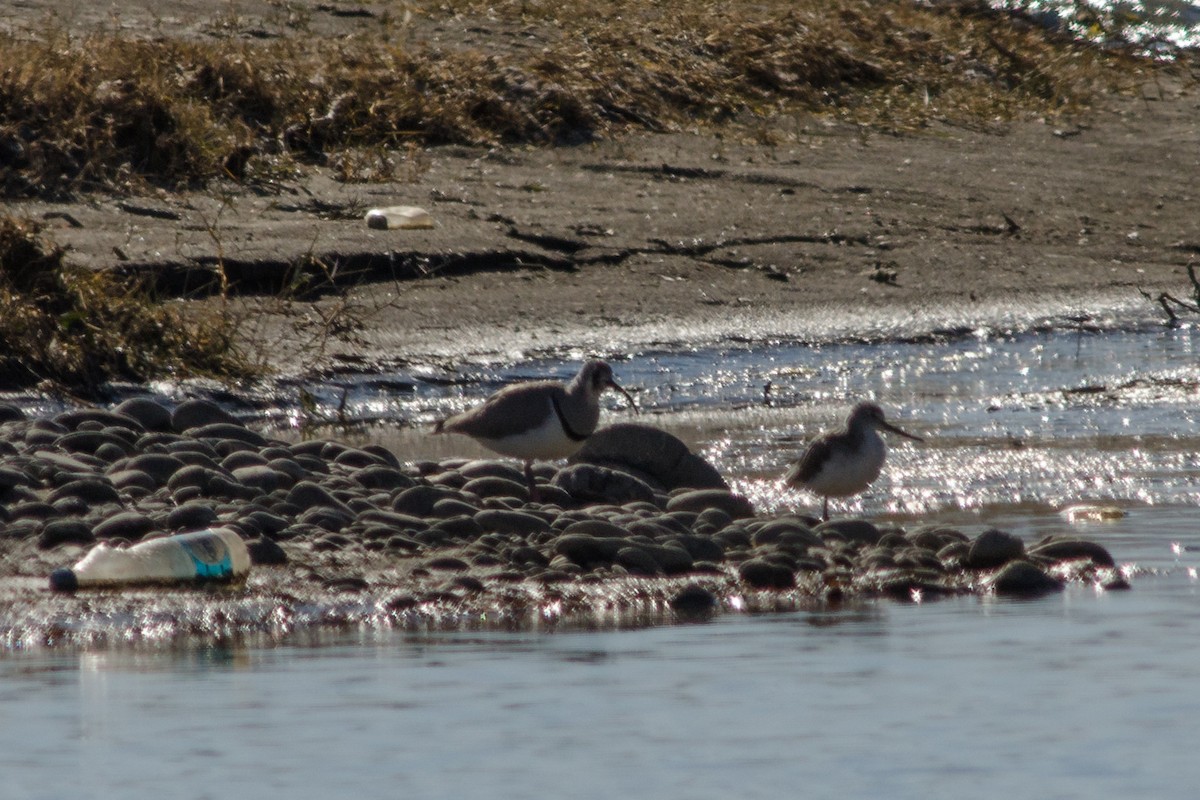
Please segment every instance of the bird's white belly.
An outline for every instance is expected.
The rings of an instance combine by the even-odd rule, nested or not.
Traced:
[[[519,434],[496,439],[479,439],[480,443],[489,449],[502,455],[525,460],[551,460],[565,458],[573,454],[582,447],[584,441],[576,441],[566,435],[559,419],[548,401],[548,413],[541,425]]]
[[[856,451],[835,450],[814,477],[806,483],[806,488],[820,495],[828,497],[839,497],[852,495],[862,492],[880,475],[886,456],[886,447],[879,436],[869,436],[863,446]]]

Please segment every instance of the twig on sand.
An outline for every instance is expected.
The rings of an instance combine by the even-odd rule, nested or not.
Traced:
[[[1200,314],[1200,279],[1197,275],[1195,263],[1188,263],[1187,268],[1188,276],[1192,286],[1194,300],[1191,302],[1180,299],[1168,292],[1160,292],[1156,298],[1144,290],[1139,289],[1140,293],[1147,299],[1160,305],[1168,317],[1170,326],[1177,325],[1179,321],[1179,316],[1175,309],[1182,309],[1190,313]]]

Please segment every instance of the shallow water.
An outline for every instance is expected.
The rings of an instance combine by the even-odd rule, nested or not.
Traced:
[[[0,661],[0,765],[10,799],[130,797],[185,798],[246,797],[758,797],[1189,797],[1200,775],[1192,738],[1200,701],[1191,689],[1200,647],[1196,581],[1179,572],[1138,580],[1135,591],[1100,595],[1083,586],[1035,602],[956,598],[923,605],[871,602],[834,610],[719,619],[713,623],[619,632],[538,634],[348,634],[278,647],[251,646],[158,652],[55,653]]]
[[[735,343],[703,348],[667,349],[611,358],[619,381],[634,393],[644,421],[677,434],[710,460],[764,511],[790,508],[813,500],[784,488],[778,479],[809,437],[840,424],[855,399],[873,398],[903,427],[928,439],[923,446],[895,439],[886,472],[867,494],[836,506],[841,512],[902,517],[965,510],[983,513],[1016,505],[1047,514],[1075,502],[1103,502],[1121,505],[1197,505],[1200,493],[1200,326],[1165,328],[1156,325],[1130,330],[961,335],[905,343],[813,345],[801,342]],[[575,361],[530,361],[511,366],[477,365],[460,375],[417,373],[352,377],[310,387],[316,415],[375,424],[344,432],[348,438],[383,442],[408,458],[487,454],[460,436],[430,437],[431,420],[471,405],[511,380],[571,376],[585,354],[575,354]],[[606,395],[606,422],[635,420],[618,395]],[[278,433],[293,436],[303,417],[294,408],[272,419]]]
[[[1077,532],[1110,548],[1134,586],[1128,592],[1103,592],[1082,584],[1035,602],[968,597],[907,604],[883,600],[768,616],[727,616],[705,624],[597,632],[420,634],[380,630],[232,642],[225,646],[10,653],[0,660],[0,762],[6,798],[113,797],[199,798],[233,796],[316,798],[361,796],[566,797],[1004,797],[1189,796],[1200,776],[1191,740],[1200,703],[1190,688],[1200,653],[1200,459],[1200,329],[1150,327],[1132,331],[960,336],[907,343],[810,345],[787,341],[644,353],[614,361],[619,380],[635,391],[645,421],[674,431],[707,456],[763,509],[812,507],[813,498],[781,488],[777,477],[807,437],[838,422],[854,398],[869,395],[927,443],[896,445],[880,482],[840,510],[905,521],[927,516],[973,533],[993,524],[1032,541],[1047,533]],[[384,442],[406,458],[480,453],[457,437],[430,437],[424,422],[468,404],[514,378],[570,375],[583,353],[568,360],[474,367],[465,377],[432,373],[350,378],[312,387],[315,411],[359,421],[345,436]],[[1072,523],[1060,510],[1084,500],[1118,506],[1125,516],[1104,522]],[[615,397],[608,397],[608,421],[631,418]],[[283,432],[300,417],[293,411],[270,420]]]

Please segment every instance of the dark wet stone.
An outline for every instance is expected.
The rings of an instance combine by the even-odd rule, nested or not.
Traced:
[[[156,530],[157,526],[153,519],[141,513],[132,511],[118,513],[108,517],[94,526],[92,531],[97,539],[125,539],[131,541],[138,541],[152,531]]]
[[[294,456],[292,460],[299,465],[304,471],[305,476],[312,474],[326,475],[330,473],[329,465],[319,457],[300,454]]]
[[[475,513],[474,518],[482,530],[489,532],[510,533],[524,536],[533,533],[543,532],[550,529],[549,523],[535,515],[513,510],[487,509]]]
[[[383,465],[395,468],[400,468],[402,464],[398,457],[391,451],[384,446],[372,443],[362,447],[363,451],[376,456],[380,460]]]
[[[341,532],[352,524],[354,517],[350,512],[335,507],[321,506],[315,506],[305,510],[296,521],[315,526],[330,532]]]
[[[20,470],[5,466],[0,466],[0,489],[11,489],[17,486],[27,486],[33,483],[32,479]]]
[[[350,546],[352,542],[349,538],[343,535],[335,533],[329,533],[312,540],[311,545],[314,552],[323,552],[340,551]]]
[[[970,543],[956,541],[946,545],[937,551],[937,556],[947,567],[956,568],[962,566],[965,562],[970,549]]]
[[[656,559],[644,549],[640,547],[627,545],[618,550],[614,558],[614,563],[618,564],[627,570],[630,574],[652,576],[660,573],[660,568]]]
[[[343,453],[353,449],[351,446],[342,442],[331,440],[318,441],[320,445],[319,450],[315,451],[318,456],[326,461],[332,462]]]
[[[143,427],[137,420],[125,414],[98,408],[84,408],[65,411],[54,416],[54,421],[68,430],[74,431],[89,423],[99,423],[100,427],[111,426],[141,431]]]
[[[200,465],[187,465],[175,472],[167,482],[167,488],[174,493],[190,488],[195,489],[199,496],[216,497],[230,497],[237,496],[246,488],[236,483],[232,477],[224,474],[216,469]],[[195,493],[187,492],[186,496],[190,496]]]
[[[563,534],[583,534],[603,538],[625,538],[630,535],[628,531],[615,523],[606,520],[595,518],[588,518],[572,522],[563,529]]]
[[[1061,591],[1064,587],[1063,583],[1027,561],[1018,560],[1009,562],[1003,567],[989,580],[988,584],[997,594],[1015,596],[1036,596]]]
[[[571,459],[570,463],[587,463],[647,476],[654,482],[668,490],[683,488],[708,489],[728,489],[727,484],[714,467],[691,451],[680,439],[658,428],[640,423],[621,423],[598,429]]]
[[[645,550],[656,562],[663,573],[670,575],[684,574],[690,571],[695,560],[684,548],[675,546],[654,544],[655,545],[640,545],[641,549]]]
[[[384,467],[388,465],[378,456],[356,448],[346,448],[335,456],[332,460],[336,464],[354,469],[361,469],[371,467]]]
[[[470,516],[465,514],[439,520],[430,527],[455,538],[462,539],[473,539],[479,537],[483,532],[478,523]]]
[[[716,610],[718,606],[718,600],[715,594],[708,589],[695,583],[690,583],[682,588],[671,597],[669,604],[673,611],[682,616],[707,616]]]
[[[460,589],[468,593],[476,594],[486,592],[486,585],[476,577],[468,575],[463,575],[454,577],[449,584],[452,588]]]
[[[67,496],[57,500],[52,504],[59,516],[84,516],[92,510],[94,506],[81,498],[74,496]],[[111,503],[106,506],[111,508]]]
[[[915,546],[911,546],[898,552],[895,561],[898,566],[920,568],[942,571],[944,567],[942,559],[935,553],[923,548]]]
[[[493,460],[479,460],[466,463],[456,470],[469,481],[479,478],[486,478],[491,477],[509,480],[522,486],[526,486],[526,478],[521,470],[507,463]]]
[[[120,496],[109,480],[96,477],[86,477],[72,480],[54,490],[49,496],[49,500],[53,502],[66,497],[76,497],[94,506],[109,503],[120,503]]]
[[[754,558],[741,563],[738,568],[739,576],[743,582],[756,589],[787,589],[795,587],[795,574],[791,569],[760,558]]]
[[[144,397],[136,397],[127,399],[116,406],[113,411],[137,421],[142,428],[147,431],[171,431],[171,411],[160,403],[150,398]]]
[[[549,565],[550,561],[541,551],[534,547],[526,545],[514,548],[509,554],[508,558],[511,563],[518,565],[527,565],[531,564],[544,567]]]
[[[9,422],[24,421],[27,417],[24,411],[18,407],[7,403],[0,403],[0,424]]]
[[[287,502],[305,510],[319,506],[348,510],[348,508],[329,491],[320,485],[309,481],[299,481],[287,492]]]
[[[824,547],[824,540],[804,522],[797,517],[783,517],[778,519],[769,521],[757,527],[752,536],[752,543],[756,546],[779,543],[803,547]]]
[[[65,544],[91,545],[97,540],[90,527],[82,521],[76,520],[53,520],[44,526],[39,536],[37,545],[39,549],[46,550]]]
[[[733,523],[733,518],[728,512],[721,508],[710,507],[699,513],[693,526],[695,528],[702,525],[711,527],[711,532],[715,532],[723,529]]]
[[[134,468],[111,473],[108,476],[114,487],[127,493],[132,489],[139,489],[146,493],[154,492],[160,485],[155,479],[145,472]]]
[[[877,544],[883,535],[875,525],[866,520],[854,519],[837,519],[821,523],[813,531],[823,539],[828,542],[827,536],[830,534],[847,542],[871,545]]]
[[[187,467],[202,467],[207,469],[221,472],[223,475],[228,473],[219,467],[219,459],[197,450],[189,449],[176,449],[172,454]]]
[[[281,546],[272,539],[265,537],[259,537],[245,542],[253,565],[283,565],[289,562],[287,554]]]
[[[525,501],[529,499],[529,491],[526,483],[513,481],[506,478],[493,476],[484,476],[469,480],[461,489],[465,492],[469,492],[481,497],[510,497]]]
[[[926,525],[915,529],[906,534],[906,538],[915,545],[936,552],[955,542],[969,542],[969,537],[956,529],[937,526]]]
[[[1029,549],[1029,555],[1058,562],[1088,559],[1098,566],[1105,567],[1115,567],[1115,562],[1108,550],[1097,543],[1078,539],[1052,539],[1052,540],[1040,542]]]
[[[473,517],[480,509],[476,506],[455,497],[444,497],[435,503],[429,516],[441,519],[464,515]]]
[[[410,552],[420,549],[421,544],[414,539],[398,534],[394,534],[387,539],[387,550],[398,550]]]
[[[290,488],[294,483],[293,479],[288,475],[277,471],[267,465],[254,465],[237,468],[232,471],[233,478],[240,483],[255,489],[264,494],[268,494],[278,488]]]
[[[262,509],[258,509],[245,514],[244,519],[256,527],[263,535],[271,537],[288,527],[289,521],[281,516]]]
[[[220,467],[232,473],[234,470],[250,466],[264,466],[268,465],[268,459],[263,456],[257,451],[250,450],[236,452],[226,455],[219,463]]]
[[[617,554],[626,544],[621,538],[602,538],[582,533],[569,533],[557,537],[553,543],[553,551],[585,569],[612,564]]]
[[[372,509],[359,514],[357,520],[362,523],[381,524],[397,530],[410,530],[423,529],[428,526],[425,519],[411,515],[379,509]]]
[[[982,533],[971,543],[964,562],[965,566],[971,569],[991,569],[1023,557],[1025,552],[1024,541],[1012,534],[996,529],[988,529]]]
[[[416,485],[401,491],[392,502],[392,509],[398,512],[419,517],[428,517],[432,512],[435,502],[447,496],[447,492],[430,486]]]
[[[735,549],[745,549],[752,546],[752,536],[748,531],[739,525],[735,524],[727,527],[715,534],[713,538],[726,550]]]
[[[168,446],[182,442],[190,441],[187,437],[171,432],[153,432],[142,435],[135,443],[135,448],[142,452],[165,452]]]
[[[575,498],[565,490],[557,486],[550,484],[538,484],[539,501],[542,506],[556,506],[559,508],[565,508],[569,507],[575,503]]]
[[[710,508],[716,508],[724,511],[734,519],[741,519],[753,517],[755,513],[749,500],[742,496],[723,489],[704,489],[684,492],[674,495],[669,499],[666,507],[668,511],[689,511],[698,514]]]
[[[353,480],[365,488],[391,491],[414,486],[415,481],[395,467],[385,464],[375,464],[356,470],[352,476]]]
[[[295,483],[309,477],[309,471],[294,459],[289,458],[272,458],[267,462],[267,466],[289,476]]]
[[[432,570],[455,571],[466,571],[470,569],[469,564],[458,558],[446,556],[431,559],[425,562],[425,567]]]
[[[175,432],[180,433],[207,425],[221,423],[237,425],[237,421],[234,416],[211,401],[200,399],[191,399],[181,403],[171,414],[171,427]]]
[[[619,505],[629,502],[640,501],[654,502],[656,492],[647,483],[628,473],[609,468],[581,462],[559,470],[550,484],[566,493],[573,499],[583,502],[607,502]]]
[[[166,525],[169,530],[176,531],[184,531],[201,530],[211,527],[218,519],[218,514],[210,505],[203,503],[186,503],[172,510],[166,518]]]
[[[673,535],[665,543],[674,544],[682,548],[691,556],[694,561],[707,561],[720,562],[724,557],[724,549],[719,542],[710,537],[694,534]]]
[[[133,448],[130,444],[120,437],[109,434],[103,431],[78,430],[61,436],[56,440],[55,444],[70,453],[80,453],[95,454],[102,445],[111,445],[119,449],[122,456],[126,456],[133,452]]]
[[[0,537],[8,539],[16,539],[20,540],[29,539],[39,535],[43,525],[42,520],[32,519],[14,519],[6,524],[0,532]]]
[[[127,455],[129,451],[110,443],[104,443],[99,446],[95,452],[95,456],[100,459],[111,464],[112,463],[122,459]]]
[[[188,436],[203,440],[230,441],[240,442],[255,448],[261,448],[267,446],[268,442],[262,435],[236,422],[215,422],[185,430]]]

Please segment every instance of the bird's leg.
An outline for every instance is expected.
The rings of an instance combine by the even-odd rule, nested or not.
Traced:
[[[536,503],[540,502],[540,493],[536,485],[535,478],[532,469],[532,460],[525,460],[524,471],[530,493],[530,500]]]
[[[823,520],[828,522],[829,518],[828,503],[828,498],[827,496],[823,498]]]

